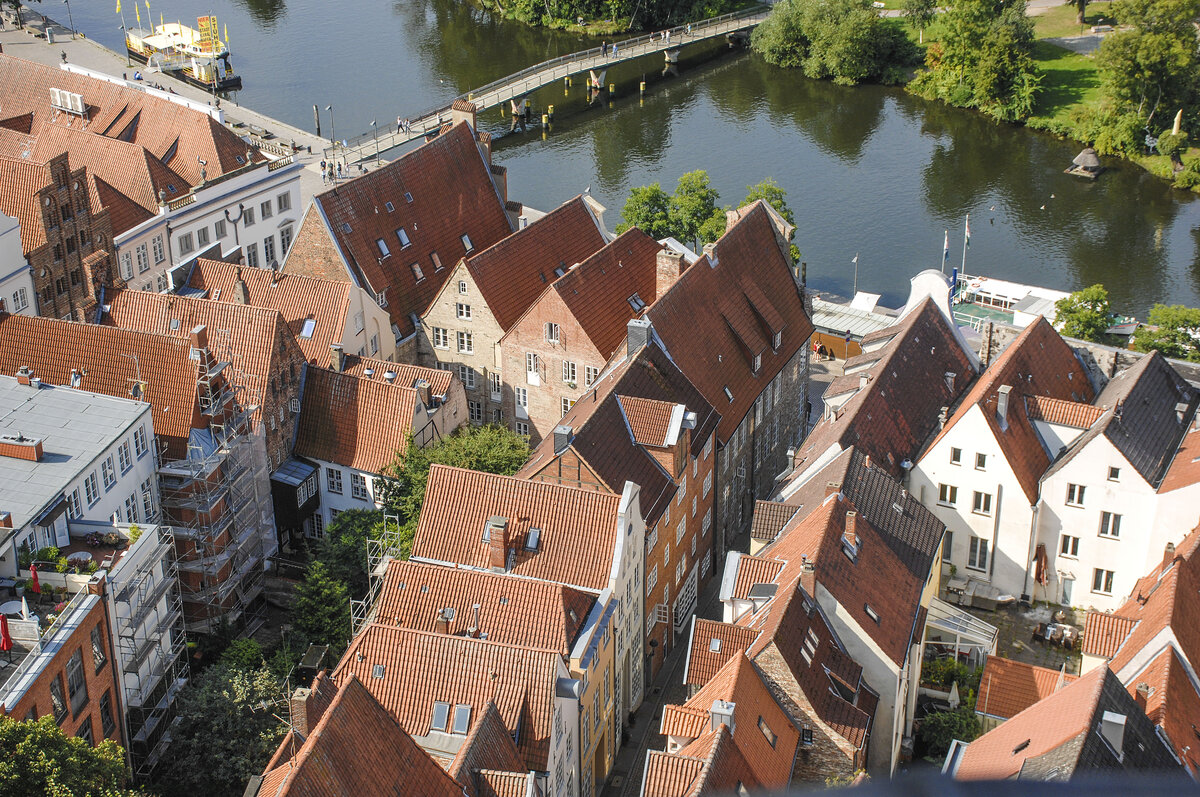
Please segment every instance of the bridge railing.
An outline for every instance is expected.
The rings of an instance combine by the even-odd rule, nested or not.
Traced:
[[[546,60],[479,87],[474,88],[451,99],[429,107],[407,117],[411,120],[423,120],[445,111],[457,100],[466,100],[483,95],[556,66],[587,58],[597,58],[605,55],[602,47],[595,47]],[[729,13],[690,24],[692,38],[728,22],[757,16],[763,13],[767,6],[758,6]],[[659,31],[616,42],[617,54],[623,49],[654,41]],[[375,137],[368,132],[347,141],[347,149],[355,149],[373,141]],[[669,28],[672,38],[679,32],[687,32],[689,25],[685,24]],[[686,43],[681,39],[680,44]]]

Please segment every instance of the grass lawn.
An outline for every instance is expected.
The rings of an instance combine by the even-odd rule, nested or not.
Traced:
[[[1064,48],[1040,41],[1034,46],[1034,58],[1043,75],[1042,88],[1033,116],[1066,121],[1070,109],[1074,106],[1097,101],[1100,95],[1100,80],[1093,57],[1078,54]]]
[[[1111,12],[1111,2],[1105,1],[1089,3],[1085,17],[1085,24],[1081,32],[1081,27],[1076,21],[1077,12],[1074,6],[1066,4],[1047,9],[1045,13],[1031,17],[1034,23],[1036,37],[1041,38],[1074,36],[1089,32],[1091,26],[1102,24],[1115,24]]]

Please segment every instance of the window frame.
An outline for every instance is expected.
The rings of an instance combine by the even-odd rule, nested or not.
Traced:
[[[970,538],[966,568],[980,572],[987,572],[990,550],[989,552],[990,543],[988,539],[972,535]]]
[[[1122,516],[1123,515],[1105,510],[1101,514],[1098,536],[1107,539],[1119,539]]]
[[[939,491],[937,505],[945,507],[956,507],[957,501],[957,486],[943,483],[939,483]]]
[[[1102,568],[1093,568],[1093,575],[1092,592],[1097,594],[1108,595],[1112,596],[1115,578],[1115,571],[1109,570]]]
[[[1079,553],[1080,537],[1062,532],[1060,536],[1059,555],[1066,558],[1073,559],[1078,559]]]

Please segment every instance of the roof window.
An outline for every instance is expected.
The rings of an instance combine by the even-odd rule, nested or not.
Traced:
[[[729,387],[724,385],[723,391],[728,401],[732,403],[734,399],[734,397]]]
[[[412,243],[405,229],[403,227],[396,230],[396,234],[402,246],[403,247],[407,247]]]
[[[467,252],[472,251],[474,247],[469,235],[465,234],[461,235],[461,240]]]
[[[440,701],[435,701],[433,705],[433,711],[431,721],[431,730],[446,731],[449,715],[449,703]]]
[[[413,198],[410,192],[405,192],[404,195],[406,202],[411,203],[413,202]]]
[[[311,339],[315,331],[315,327],[316,323],[314,318],[308,317],[303,323],[299,337],[303,339]]]
[[[372,678],[378,679],[382,679],[384,677],[385,669],[385,665],[381,664],[375,664],[372,669]]]
[[[711,652],[718,653],[721,649],[721,638],[713,638],[710,640],[709,651]]]
[[[392,202],[388,201],[384,203],[386,209],[389,213],[394,212],[394,206]]]
[[[352,228],[348,222],[343,222],[342,227],[343,232],[348,234],[352,232]]]
[[[864,609],[869,618],[878,625],[880,622],[880,617],[878,613],[867,604],[864,604]]]
[[[236,161],[240,164],[244,164],[246,162],[244,156],[240,155],[238,155],[234,157],[236,157]]]
[[[376,241],[381,257],[385,258],[390,257],[390,251],[385,241],[381,238],[376,240]]]
[[[471,712],[471,706],[466,704],[455,704],[452,733],[464,735],[468,732],[469,728]]]
[[[531,527],[528,533],[524,550],[536,552],[539,548],[542,529],[535,527]]]
[[[639,294],[635,291],[627,300],[634,312],[641,312],[646,307],[646,303],[641,298]]]

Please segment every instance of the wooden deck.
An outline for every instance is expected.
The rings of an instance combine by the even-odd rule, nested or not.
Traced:
[[[389,116],[378,125],[379,129],[360,135],[345,146],[337,144],[326,153],[331,157],[343,158],[348,164],[373,158],[379,153],[421,138],[450,120],[450,107],[455,100],[471,101],[480,112],[522,97],[540,88],[590,70],[603,71],[616,64],[660,52],[674,51],[688,45],[749,30],[761,23],[769,13],[769,7],[758,7],[671,29],[665,38],[658,32],[614,43],[607,55],[598,47],[548,60],[461,95],[440,105],[407,117],[410,124],[407,131],[397,132],[394,119]]]

